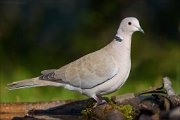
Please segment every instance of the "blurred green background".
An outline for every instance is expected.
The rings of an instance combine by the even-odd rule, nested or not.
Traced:
[[[179,42],[180,24],[180,10],[178,7],[179,3],[178,0],[106,0],[27,0],[0,0],[0,61],[1,65],[0,74],[0,90],[1,102],[23,102],[74,99],[82,99],[86,97],[78,93],[61,88],[51,87],[43,87],[23,89],[11,91],[7,91],[6,84],[11,82],[33,77],[38,76],[43,69],[58,68],[86,54],[97,50],[108,44],[114,36],[119,26],[120,21],[125,17],[133,16],[138,18],[142,27],[146,31],[144,35],[138,32],[133,35],[132,42],[132,67],[130,75],[125,85],[116,92],[107,96],[109,96],[131,92],[137,92],[148,88],[155,85],[160,85],[163,76],[168,76],[172,79],[174,88],[176,93],[180,94],[180,46]]]

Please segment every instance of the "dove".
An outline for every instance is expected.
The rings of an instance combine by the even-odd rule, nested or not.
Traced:
[[[97,104],[101,104],[105,102],[102,97],[102,95],[108,94],[120,89],[127,79],[129,75],[131,67],[131,42],[132,34],[137,31],[144,32],[139,23],[138,19],[134,17],[127,17],[122,20],[115,36],[109,44],[102,48],[92,53],[86,55],[68,64],[63,66],[58,69],[51,69],[42,71],[41,74],[37,77],[32,78],[11,83],[7,85],[10,90],[14,89],[34,87],[41,86],[48,86],[63,87],[67,89],[79,92],[94,99]]]

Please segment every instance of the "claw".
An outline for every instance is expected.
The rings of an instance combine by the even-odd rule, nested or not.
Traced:
[[[101,105],[107,103],[106,100],[104,100],[101,96],[97,95],[91,96],[95,99],[93,100],[96,100],[96,104],[92,107],[94,108],[98,106],[99,105]]]

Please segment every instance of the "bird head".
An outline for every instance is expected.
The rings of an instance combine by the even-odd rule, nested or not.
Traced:
[[[137,18],[133,17],[126,17],[128,18],[124,18],[120,24],[120,26],[118,30],[119,34],[121,32],[128,34],[127,33],[131,34],[135,32],[135,31],[139,31],[143,33],[144,33],[143,29],[141,27]]]

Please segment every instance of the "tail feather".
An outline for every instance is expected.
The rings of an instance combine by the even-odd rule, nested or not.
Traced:
[[[45,84],[40,84],[44,82],[39,82],[38,78],[31,78],[33,79],[28,79],[15,82],[8,84],[7,86],[9,90],[18,89],[23,88],[27,88],[41,86],[45,86]]]
[[[39,77],[35,77],[37,78],[28,79],[15,82],[8,84],[7,86],[9,90],[17,89],[26,88],[34,87],[43,86],[56,86],[57,87],[64,86],[64,84],[60,83],[52,82],[54,81],[39,80]]]

